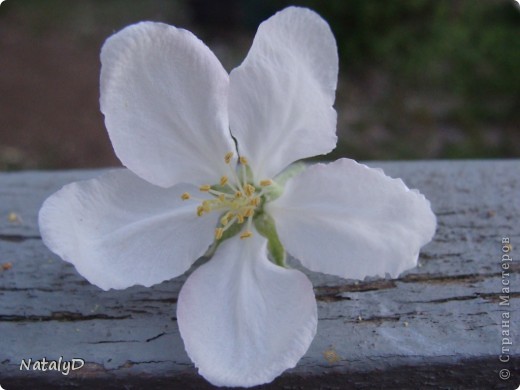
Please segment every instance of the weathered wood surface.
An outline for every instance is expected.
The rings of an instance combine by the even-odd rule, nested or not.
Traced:
[[[518,312],[520,293],[519,267],[520,239],[520,161],[456,161],[373,163],[391,176],[400,177],[411,187],[420,189],[431,201],[438,218],[438,228],[434,240],[422,250],[419,266],[396,279],[355,281],[306,272],[314,283],[319,309],[318,333],[309,350],[297,366],[264,388],[299,388],[368,389],[422,388],[515,389],[520,383],[520,319]],[[43,200],[65,183],[98,175],[99,171],[0,173],[0,265],[7,269],[0,270],[0,385],[6,389],[83,387],[106,388],[212,388],[197,373],[184,350],[175,319],[176,298],[186,276],[151,288],[135,287],[125,290],[104,292],[84,280],[71,265],[62,261],[43,246],[37,226],[37,212]],[[66,360],[81,358],[87,362],[84,367],[65,376],[57,372],[20,371],[21,359],[57,359],[61,356]],[[509,363],[499,362],[502,344],[502,317],[504,311],[510,312],[511,347]],[[506,236],[511,243],[509,276],[503,276],[501,267],[502,241]],[[504,277],[510,282],[510,306],[500,305]],[[511,372],[510,380],[500,380],[499,373],[504,368]]]

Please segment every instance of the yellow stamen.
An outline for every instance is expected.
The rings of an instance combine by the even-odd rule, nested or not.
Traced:
[[[255,193],[255,187],[250,184],[246,184],[244,188],[244,190],[247,196],[250,197]]]
[[[251,209],[248,209],[243,213],[244,217],[253,217],[254,213],[254,209],[250,208]]]
[[[222,228],[216,228],[215,231],[215,237],[217,240],[222,238],[224,231],[224,229]]]
[[[199,216],[199,217],[203,215],[204,211],[204,208],[202,206],[198,206],[197,209],[197,216]]]
[[[228,152],[228,154],[227,152],[225,156],[224,160],[225,158],[225,163],[228,164],[229,164],[234,154],[233,152]]]
[[[221,218],[220,223],[224,226],[228,224],[230,217],[231,219],[232,213],[229,212],[227,213]]]
[[[211,185],[203,185],[199,187],[199,190],[203,192],[207,192],[211,189]]]
[[[260,185],[266,187],[264,186],[269,186],[273,184],[272,180],[268,179],[264,180],[262,180],[260,181]]]
[[[220,180],[220,185],[223,186],[227,184],[228,182],[228,177],[226,176],[222,176]]]
[[[241,156],[239,159],[240,163],[243,165],[247,165],[248,163],[248,161],[246,157]]]
[[[202,202],[202,206],[201,206],[204,212],[205,212],[209,213],[211,210],[211,205],[210,201],[206,201],[208,200]]]
[[[242,192],[238,191],[235,193],[235,198],[241,198],[243,196]]]
[[[184,192],[181,196],[181,199],[184,200],[189,200],[191,196],[188,192]]]
[[[255,207],[259,205],[260,203],[260,199],[261,201],[260,197],[256,197],[252,199],[251,198],[250,204],[251,206],[255,206]]]
[[[244,221],[244,216],[241,214],[237,214],[237,219],[239,224],[242,224]]]
[[[252,232],[248,230],[247,230],[243,232],[240,236],[241,239],[245,239],[250,237],[252,236]]]

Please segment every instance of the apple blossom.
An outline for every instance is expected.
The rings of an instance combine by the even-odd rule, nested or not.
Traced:
[[[331,151],[336,145],[336,113],[333,107],[338,73],[337,47],[329,26],[314,11],[290,6],[261,24],[245,61],[228,75],[209,48],[187,30],[159,23],[145,22],[127,27],[106,40],[101,53],[101,108],[114,150],[127,169],[114,170],[98,178],[67,185],[46,200],[38,217],[44,243],[64,260],[73,264],[81,275],[104,290],[125,288],[137,284],[149,286],[181,275],[210,248],[212,258],[189,275],[179,295],[177,307],[178,325],[188,354],[206,380],[216,385],[248,387],[268,382],[295,365],[306,352],[317,330],[317,309],[312,285],[303,273],[285,265],[285,249],[308,269],[360,280],[367,276],[396,275],[416,265],[420,247],[432,239],[437,221],[426,198],[417,191],[408,189],[400,179],[388,178],[383,172],[344,158],[328,164],[290,165],[296,161]]]

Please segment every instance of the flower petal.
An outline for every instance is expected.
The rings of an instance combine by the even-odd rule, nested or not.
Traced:
[[[271,178],[295,160],[330,152],[336,146],[336,113],[332,106],[334,101],[338,70],[338,58],[335,40],[327,23],[315,13],[307,9],[291,7],[278,13],[260,25],[249,53],[243,63],[230,73],[230,120],[231,130],[238,143],[239,153],[247,157],[258,179]]]
[[[280,238],[287,251],[297,258],[309,269],[348,278],[362,279],[367,276],[384,276],[387,272],[393,277],[416,265],[420,247],[430,241],[436,229],[436,219],[426,198],[416,190],[411,190],[399,179],[391,179],[378,169],[373,169],[349,159],[342,159],[329,164],[317,164],[289,180],[282,196],[266,206],[266,211],[273,215]]]
[[[160,23],[144,22],[126,28],[112,36],[105,43],[101,52],[101,110],[105,116],[105,123],[116,153],[124,165],[144,179],[159,186],[168,187],[180,182],[197,183],[215,183],[221,173],[227,173],[223,155],[236,149],[229,133],[227,111],[228,75],[210,49],[190,32]]]
[[[180,185],[169,189],[153,186],[126,170],[114,170],[96,179],[69,184],[48,198],[44,203],[39,214],[39,225],[44,243],[55,253],[65,260],[75,265],[78,272],[92,283],[106,290],[112,288],[121,289],[136,284],[149,286],[177,276],[186,271],[196,259],[203,255],[211,242],[218,215],[214,213],[198,218],[196,214],[196,205],[189,201],[183,202],[179,195],[190,186]]]
[[[248,387],[272,381],[286,369],[294,367],[307,350],[316,332],[317,320],[317,308],[311,283],[304,274],[296,270],[282,268],[271,263],[266,256],[266,240],[257,233],[245,240],[229,239],[221,245],[214,258],[196,270],[188,279],[180,292],[177,310],[178,325],[188,354],[198,368],[200,374],[213,384],[219,386],[241,386]]]

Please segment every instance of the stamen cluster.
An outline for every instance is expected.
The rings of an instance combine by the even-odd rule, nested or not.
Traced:
[[[230,170],[230,176],[221,176],[219,184],[213,185],[206,184],[199,187],[199,191],[207,193],[214,197],[211,199],[201,199],[193,198],[202,202],[196,210],[198,216],[200,217],[213,211],[221,211],[222,215],[215,230],[215,239],[220,240],[223,236],[224,232],[236,223],[240,225],[245,223],[246,228],[240,235],[241,240],[252,236],[252,224],[254,216],[261,208],[265,200],[264,196],[266,192],[266,188],[273,184],[272,180],[268,179],[259,181],[259,187],[252,184],[253,179],[251,176],[247,158],[242,156],[238,158],[239,165],[237,170],[230,165],[233,157],[233,152],[229,152],[225,155],[224,159]],[[181,195],[181,199],[185,200],[192,199],[192,195],[186,192]]]

